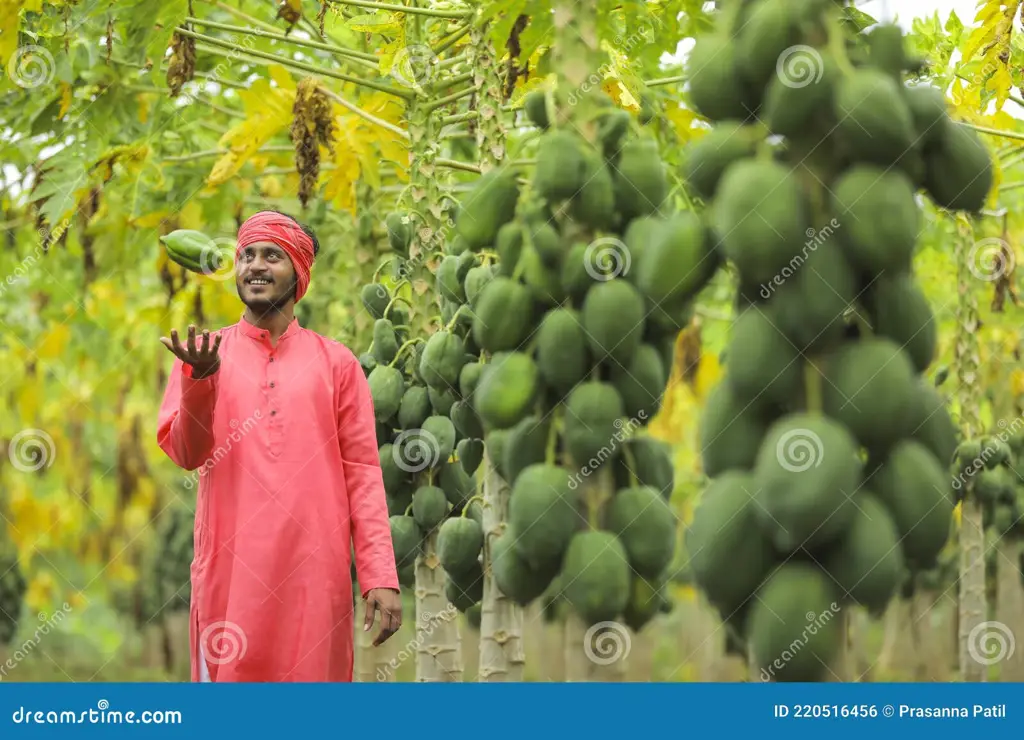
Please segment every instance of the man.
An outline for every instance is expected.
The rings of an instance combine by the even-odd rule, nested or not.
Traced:
[[[183,346],[175,329],[160,341],[176,356],[159,415],[158,443],[181,469],[200,469],[196,516],[190,630],[193,681],[232,682],[341,682],[353,680],[353,597],[350,556],[353,544],[357,577],[366,603],[364,630],[370,629],[379,610],[382,627],[373,644],[385,642],[401,625],[401,601],[375,433],[372,399],[359,361],[346,346],[299,326],[292,311],[306,291],[319,245],[312,232],[285,214],[261,210],[240,226],[236,250],[236,289],[246,308],[238,324],[197,336],[193,325]]]

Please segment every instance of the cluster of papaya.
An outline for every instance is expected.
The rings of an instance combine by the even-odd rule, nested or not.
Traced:
[[[474,412],[465,397],[468,387],[449,382],[451,375],[438,376],[437,368],[455,365],[461,370],[468,357],[462,347],[456,359],[446,341],[447,331],[436,332],[426,344],[420,338],[409,340],[408,309],[381,283],[369,283],[362,290],[363,305],[375,320],[372,345],[360,358],[373,399],[381,468],[388,505],[393,543],[401,584],[410,587],[414,584],[414,566],[426,535],[440,527],[439,556],[450,573],[464,573],[468,584],[482,547],[483,531],[480,505],[473,499],[476,488],[474,474],[483,456],[482,432]],[[449,579],[449,601],[463,605],[466,599],[453,579]],[[468,384],[474,368],[470,363],[462,374]]]
[[[436,271],[445,328],[432,335],[423,349],[420,370],[426,382],[454,389],[472,410],[473,433],[481,432],[487,455],[510,490],[507,522],[491,545],[488,565],[501,592],[520,606],[541,599],[551,615],[569,607],[588,624],[621,619],[637,630],[668,605],[664,587],[675,548],[676,519],[667,502],[675,482],[669,447],[642,432],[661,406],[678,331],[689,321],[692,299],[717,268],[703,224],[692,214],[666,214],[667,178],[654,141],[636,134],[631,115],[601,100],[591,140],[570,126],[552,125],[553,93],[540,91],[526,99],[527,114],[541,130],[533,179],[523,189],[515,170],[499,167],[483,175],[461,204],[454,237]],[[467,560],[454,554],[448,577]],[[438,557],[446,557],[442,529]]]
[[[1018,539],[1024,537],[1024,484],[1019,473],[1024,469],[1024,460],[1020,459],[1024,451],[1024,435],[1008,435],[1002,434],[964,441],[956,450],[955,461],[956,481],[954,485],[959,501],[971,495],[981,505],[983,525],[995,539],[1007,538]]]
[[[915,190],[923,186],[939,206],[974,211],[981,208],[992,181],[990,157],[971,131],[949,121],[940,91],[904,85],[903,72],[910,66],[899,27],[882,25],[866,34],[848,34],[841,23],[843,8],[827,0],[757,0],[730,4],[718,33],[698,40],[689,61],[690,100],[716,126],[690,153],[685,172],[690,185],[707,200],[718,247],[738,271],[737,311],[725,355],[726,375],[710,396],[701,424],[702,460],[709,482],[686,538],[693,578],[726,622],[733,642],[778,681],[821,681],[845,637],[837,611],[855,603],[879,614],[910,573],[931,569],[947,540],[955,500],[950,469],[958,435],[939,392],[922,376],[936,354],[937,324],[910,268],[920,220]],[[796,48],[821,76],[801,84],[788,77],[785,60]],[[834,616],[812,630],[813,614]]]

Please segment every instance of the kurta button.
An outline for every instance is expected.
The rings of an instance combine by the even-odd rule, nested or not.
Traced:
[[[272,356],[269,360],[270,362],[274,362],[274,358]]]
[[[270,388],[274,388],[276,383],[272,382],[269,384]]]
[[[272,410],[271,413],[272,416],[276,415],[276,410]]]

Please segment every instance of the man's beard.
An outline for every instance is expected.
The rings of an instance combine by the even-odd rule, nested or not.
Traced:
[[[297,280],[293,279],[289,289],[273,297],[245,298],[240,294],[240,300],[242,300],[243,304],[257,316],[261,318],[274,313],[279,313],[294,296],[296,291],[297,284]]]

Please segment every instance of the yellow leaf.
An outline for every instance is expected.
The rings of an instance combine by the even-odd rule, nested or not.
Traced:
[[[543,88],[552,84],[556,81],[556,74],[551,74],[546,77],[537,77],[533,76],[527,81],[521,84],[517,84],[509,101],[509,105],[513,108],[517,109],[522,106],[522,102],[526,95],[535,90]]]
[[[400,37],[383,45],[376,51],[379,56],[378,69],[379,73],[384,76],[391,74],[394,60],[399,51],[405,47],[404,31]]]
[[[272,198],[277,198],[281,197],[283,190],[280,179],[274,176],[267,176],[260,178],[259,183],[260,192],[262,196]]]
[[[266,79],[259,79],[248,89],[238,91],[247,113],[247,118],[227,131],[218,144],[231,150],[215,163],[207,181],[210,186],[222,184],[236,174],[243,164],[277,133],[291,122],[295,93],[286,89],[272,88]]]
[[[62,355],[64,351],[71,334],[70,329],[66,323],[54,324],[51,329],[47,332],[38,346],[36,352],[38,357],[42,359],[53,359]]]
[[[290,71],[282,65],[273,64],[268,66],[268,72],[272,80],[282,89],[294,92],[296,89],[296,83]]]
[[[72,96],[73,90],[72,86],[65,82],[61,82],[61,103],[57,118],[62,120],[72,104]]]
[[[204,226],[202,207],[196,199],[191,199],[179,210],[179,228],[202,231]]]
[[[151,97],[147,94],[141,93],[136,96],[139,108],[139,119],[140,123],[144,124],[148,122],[148,116],[151,105]]]
[[[996,109],[1000,110],[1007,100],[1012,84],[1010,73],[1007,66],[995,59],[996,71],[986,83],[986,88],[996,93]]]
[[[17,399],[19,411],[22,421],[27,424],[35,423],[40,405],[39,381],[26,379],[18,391]]]
[[[694,386],[698,399],[702,400],[706,400],[710,391],[718,384],[722,374],[721,367],[719,363],[717,355],[707,352],[702,353],[695,378]]]
[[[1011,374],[1011,388],[1013,396],[1024,396],[1024,370],[1017,368]]]
[[[134,226],[140,228],[155,228],[171,215],[169,210],[160,210],[131,219],[130,223]]]

